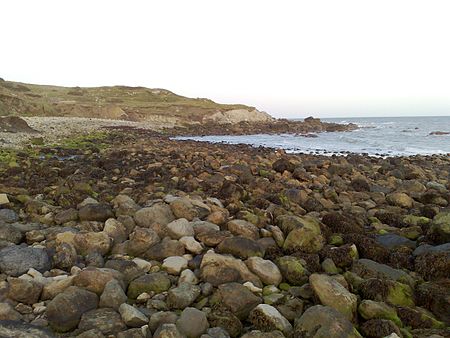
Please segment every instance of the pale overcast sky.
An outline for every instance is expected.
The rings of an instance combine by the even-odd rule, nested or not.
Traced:
[[[0,77],[14,81],[72,86],[125,85],[166,88],[182,95],[193,97],[207,97],[223,103],[246,103],[279,117],[340,116],[450,115],[450,0],[311,0],[305,1],[223,0],[95,1],[1,0],[0,5]]]

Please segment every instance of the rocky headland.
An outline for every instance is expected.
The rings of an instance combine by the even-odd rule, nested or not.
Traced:
[[[239,145],[223,145],[171,140],[169,131],[160,132],[131,125],[109,125],[83,135],[72,135],[52,144],[34,139],[20,149],[3,149],[0,153],[0,337],[200,337],[204,338],[247,337],[344,337],[448,337],[450,333],[450,159],[446,156],[379,158],[356,155],[341,156],[287,155],[283,151]],[[319,132],[330,128],[308,120]],[[247,127],[235,126],[240,133]],[[202,127],[196,134],[206,133]]]

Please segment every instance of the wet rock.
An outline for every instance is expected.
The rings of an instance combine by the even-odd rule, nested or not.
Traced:
[[[120,315],[114,310],[110,308],[101,308],[87,311],[82,315],[79,323],[78,328],[83,331],[87,331],[93,329],[97,329],[106,335],[116,334],[121,331],[125,330],[127,328],[125,324],[122,320]]]
[[[429,236],[432,237],[435,242],[439,244],[443,244],[450,241],[450,212],[442,212],[433,217],[432,225],[429,231]]]
[[[397,315],[396,309],[383,302],[378,302],[370,300],[363,300],[358,307],[358,311],[362,318],[367,320],[374,319],[383,319],[390,320],[396,324],[402,327],[402,323],[400,319]]]
[[[406,306],[414,306],[413,291],[409,285],[389,280],[385,280],[373,278],[364,281],[360,287],[360,295],[365,299],[386,302],[393,305]]]
[[[399,329],[392,321],[383,319],[371,319],[362,324],[360,329],[363,335],[368,338],[386,337],[393,333],[398,334],[396,335],[401,336],[401,333]]]
[[[327,337],[360,338],[362,337],[347,318],[339,312],[329,306],[316,305],[307,309],[295,324],[294,335],[301,337],[310,337],[314,338]]]
[[[333,263],[338,267],[343,268],[347,268],[352,265],[355,260],[358,259],[358,250],[354,244],[347,244],[337,247],[332,247],[328,246],[324,247],[320,254],[322,257],[326,257],[332,260]]]
[[[46,311],[46,315],[50,325],[53,329],[59,332],[66,332],[76,328],[83,313],[96,308],[98,303],[98,298],[96,294],[78,287],[73,286],[68,288],[62,293],[58,294],[48,305]]]
[[[355,317],[357,306],[357,296],[351,293],[332,277],[325,275],[317,274],[313,274],[309,277],[309,281],[314,292],[320,300],[323,305],[329,306],[335,309],[344,315],[348,320],[353,320]]]
[[[262,302],[261,298],[256,296],[244,286],[238,283],[228,283],[219,285],[218,290],[214,296],[217,301],[219,301],[241,320],[246,319],[252,309]]]
[[[260,304],[251,311],[249,318],[250,322],[256,327],[254,328],[264,331],[273,331],[278,330],[284,333],[284,335],[289,336],[291,335],[293,330],[292,326],[286,318],[282,316],[278,310],[274,307],[270,305],[266,304]]]
[[[415,270],[426,280],[430,280],[442,278],[450,278],[450,252],[433,252],[429,253],[425,253],[415,258]]]
[[[416,300],[419,305],[424,307],[428,309],[433,312],[437,319],[444,321],[448,325],[450,325],[450,295],[448,291],[450,287],[450,282],[446,279],[434,282],[429,282],[423,283],[417,286],[416,290]]]
[[[404,246],[410,248],[415,249],[416,245],[416,242],[410,240],[404,237],[394,234],[386,234],[384,235],[378,235],[376,238],[377,242],[384,247],[390,249],[392,249]]]
[[[209,324],[205,313],[197,309],[193,308],[185,308],[181,314],[180,317],[177,321],[176,325],[180,332],[184,334],[189,338],[196,338],[201,336],[209,328]]]
[[[330,228],[333,232],[338,233],[363,233],[363,227],[359,223],[355,221],[354,217],[349,217],[350,215],[343,214],[336,212],[331,212],[324,215],[321,221]]]
[[[445,324],[437,320],[431,313],[424,309],[419,307],[413,308],[402,307],[398,307],[397,311],[403,325],[410,327],[414,329],[433,328],[437,329],[438,328],[444,328]]]
[[[393,268],[387,265],[378,263],[371,260],[365,259],[360,259],[353,264],[351,271],[363,278],[376,278],[389,279],[397,281],[411,285],[414,285],[414,280],[405,272],[401,270]]]
[[[250,239],[243,237],[240,236],[236,237],[227,238],[222,241],[217,248],[219,252],[225,254],[229,254],[245,259],[253,256],[262,257],[264,256],[264,250],[262,246],[257,242]]]
[[[141,276],[130,282],[127,293],[128,297],[132,299],[136,299],[139,295],[145,292],[149,293],[151,292],[160,293],[166,291],[170,288],[171,284],[170,280],[165,273],[159,272],[155,273],[152,273]]]
[[[106,204],[102,204],[88,204],[80,208],[78,212],[79,219],[82,221],[92,221],[105,222],[108,218],[115,217],[110,206]]]
[[[122,304],[121,304],[118,310],[124,323],[129,327],[140,327],[148,323],[148,318],[140,311],[134,307],[125,303],[124,303]]]
[[[40,272],[44,272],[51,269],[51,263],[48,254],[44,249],[31,247],[26,247],[13,245],[0,250],[0,271],[11,276],[18,276],[27,272],[31,267]]]

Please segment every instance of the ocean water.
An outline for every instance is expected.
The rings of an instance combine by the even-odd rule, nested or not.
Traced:
[[[299,153],[336,154],[360,153],[376,156],[406,156],[417,155],[450,154],[450,135],[429,135],[433,131],[450,132],[450,116],[442,117],[388,117],[354,118],[342,118],[322,119],[322,121],[340,123],[356,123],[360,128],[356,131],[344,132],[316,133],[317,137],[312,138],[287,134],[269,135],[265,134],[236,136],[177,137],[178,140],[186,139],[218,143],[218,142],[234,144],[249,144],[253,146],[263,146],[283,149],[291,153]]]

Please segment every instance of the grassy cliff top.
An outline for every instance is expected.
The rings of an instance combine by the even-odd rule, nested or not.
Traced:
[[[67,87],[29,84],[0,80],[0,115],[43,116],[55,116],[94,117],[133,120],[145,120],[155,118],[166,118],[189,119],[200,122],[205,115],[237,109],[253,110],[255,108],[239,104],[234,105],[220,104],[206,98],[190,98],[178,95],[168,90],[162,89],[153,89],[142,87],[114,86],[106,87]]]

